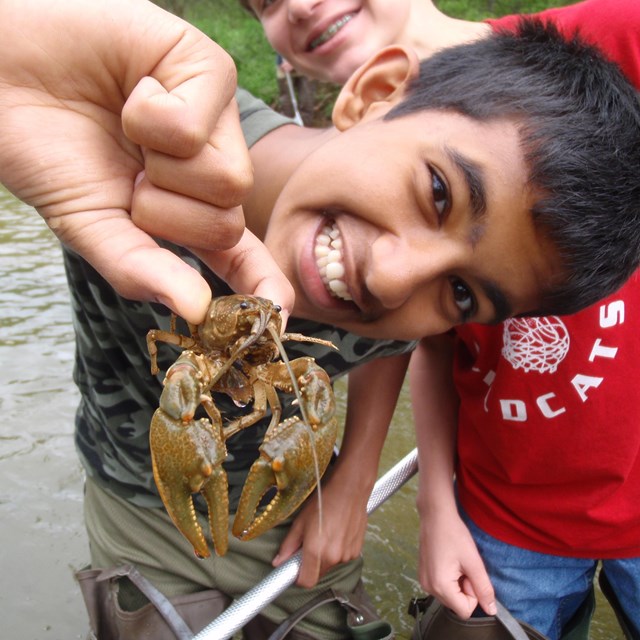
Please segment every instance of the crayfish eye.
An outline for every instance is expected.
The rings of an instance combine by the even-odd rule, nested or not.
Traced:
[[[274,305],[274,308],[277,313],[280,313],[282,311],[282,307],[279,305]]]
[[[239,306],[240,306],[241,309],[245,310],[249,308],[249,303],[246,301],[242,301]]]

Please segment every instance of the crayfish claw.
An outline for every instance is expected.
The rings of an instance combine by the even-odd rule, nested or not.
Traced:
[[[208,545],[196,515],[192,494],[200,492],[204,495],[209,511],[209,519],[215,550],[220,556],[227,551],[228,512],[227,479],[222,465],[226,452],[219,425],[213,426],[207,418],[185,423],[172,417],[160,408],[155,412],[151,422],[150,441],[154,477],[161,498],[170,517],[178,529],[191,544],[196,555],[202,559],[210,556]]]
[[[165,483],[156,479],[157,486],[168,514],[171,518],[175,525],[185,538],[189,541],[193,548],[194,554],[199,558],[205,558],[210,556],[207,542],[204,536],[203,530],[198,522],[191,494],[180,490],[174,491],[169,483]]]
[[[232,528],[233,535],[243,540],[253,539],[283,521],[298,509],[315,488],[319,479],[325,471],[331,459],[338,429],[335,413],[335,402],[327,374],[314,363],[308,363],[309,370],[298,378],[302,383],[301,396],[311,423],[307,425],[298,417],[293,417],[269,428],[260,449],[260,455],[251,468],[244,486]],[[277,493],[259,514],[258,507],[265,493],[272,487],[277,488]]]
[[[256,516],[259,505],[265,493],[277,484],[276,478],[270,461],[261,456],[253,464],[243,489],[234,520],[232,528],[233,535],[242,540],[249,540],[261,533],[271,528],[273,524],[261,525],[262,521],[273,508],[277,506],[278,493],[260,516]],[[285,519],[280,517],[278,521]]]

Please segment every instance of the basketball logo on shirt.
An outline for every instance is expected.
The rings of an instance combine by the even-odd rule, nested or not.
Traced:
[[[511,364],[514,369],[522,369],[526,372],[533,371],[540,373],[554,373],[569,351],[570,341],[569,333],[565,325],[559,317],[555,316],[548,317],[514,318],[504,322],[502,356]]]

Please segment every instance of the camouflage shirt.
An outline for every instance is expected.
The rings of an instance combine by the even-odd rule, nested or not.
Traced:
[[[146,343],[146,333],[153,328],[169,329],[170,313],[163,305],[124,300],[83,258],[64,247],[64,261],[71,293],[76,345],[74,379],[81,392],[81,400],[76,417],[76,443],[81,460],[88,474],[104,488],[141,507],[161,507],[153,477],[149,446],[149,424],[161,396],[163,375],[179,354],[179,349],[160,342],[158,361],[160,373],[155,377],[150,374],[150,361]],[[335,379],[356,366],[376,358],[406,352],[416,346],[412,343],[365,339],[334,327],[291,318],[287,330],[323,338],[335,344],[339,351],[315,344],[289,342],[285,346],[290,359],[310,354]],[[262,421],[227,440],[228,455],[225,465],[229,478],[231,510],[234,510],[249,467],[255,459],[269,421],[268,414]],[[250,145],[274,127],[287,122],[257,100],[241,103],[245,135]],[[185,249],[166,243],[161,243],[201,272],[210,285],[215,296],[232,293],[226,285]],[[225,394],[214,394],[214,401],[225,419],[242,412]],[[291,397],[280,394],[284,417],[295,412],[290,406]],[[186,324],[178,322],[178,332],[188,336]]]

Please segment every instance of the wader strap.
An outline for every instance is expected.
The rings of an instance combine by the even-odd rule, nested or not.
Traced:
[[[358,589],[352,594],[347,595],[330,588],[322,592],[302,606],[278,626],[268,640],[283,640],[294,627],[305,617],[319,607],[332,602],[337,602],[347,611],[347,622],[351,636],[354,640],[390,640],[394,638],[393,630],[390,624],[378,619],[372,619],[372,613],[365,601],[361,602]]]
[[[515,640],[528,640],[528,637],[521,625],[513,616],[500,602],[496,600],[497,613],[496,617],[500,622],[511,634]]]

